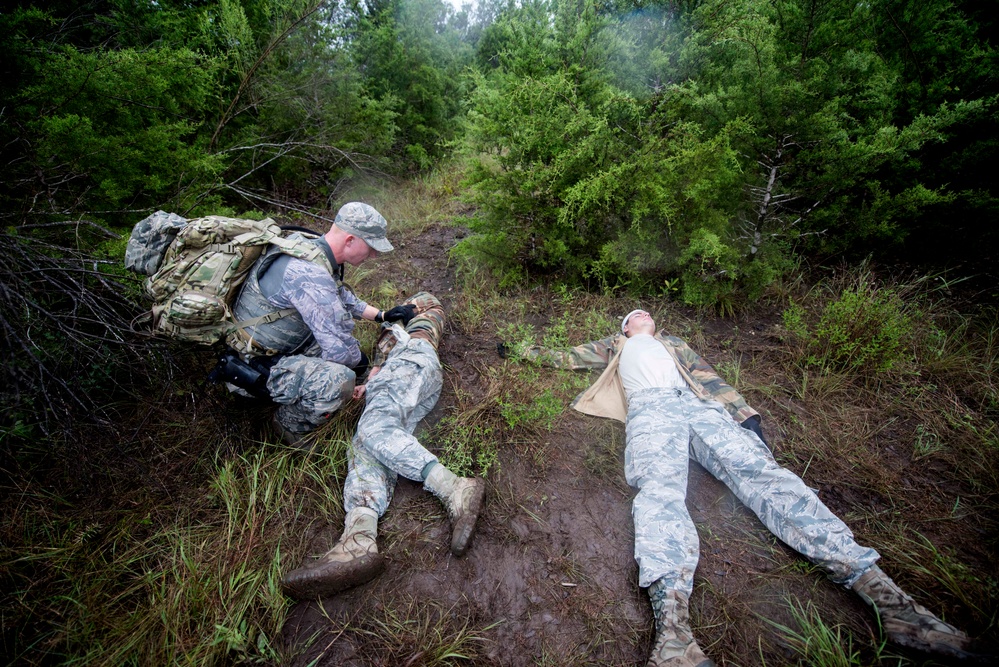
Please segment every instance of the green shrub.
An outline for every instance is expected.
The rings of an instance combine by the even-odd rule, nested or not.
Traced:
[[[884,372],[901,367],[913,361],[912,343],[915,337],[917,309],[904,299],[899,288],[875,285],[867,274],[859,277],[854,285],[843,289],[837,298],[827,303],[814,324],[808,324],[809,314],[801,304],[792,304],[783,314],[785,328],[804,344],[806,364],[828,371],[845,371]]]
[[[500,412],[511,432],[522,425],[540,427],[547,431],[551,431],[557,418],[564,412],[564,400],[556,395],[552,389],[546,389],[539,394],[528,404],[517,402],[508,397],[500,397],[498,400]]]

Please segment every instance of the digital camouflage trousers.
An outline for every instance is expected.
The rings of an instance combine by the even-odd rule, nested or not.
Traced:
[[[824,568],[834,582],[849,586],[880,557],[875,550],[857,544],[850,529],[823,504],[798,476],[777,464],[769,450],[754,433],[739,426],[718,402],[698,399],[689,389],[659,388],[640,391],[630,395],[626,431],[625,473],[628,483],[639,490],[632,507],[635,530],[635,557],[639,567],[639,586],[646,587],[661,578],[666,587],[690,595],[699,554],[698,535],[685,503],[688,474],[688,458],[693,458],[724,484],[753,511],[772,533],[816,564]]]
[[[368,507],[382,516],[391,501],[398,475],[417,481],[424,481],[423,470],[438,459],[418,442],[413,434],[417,425],[435,406],[442,388],[442,372],[437,351],[443,332],[444,309],[433,296],[423,293],[420,314],[411,321],[404,330],[398,325],[386,327],[378,346],[381,351],[390,348],[380,370],[367,384],[366,405],[353,440],[344,489],[344,509],[348,512],[358,507]],[[388,345],[387,335],[394,337],[394,345]]]
[[[356,382],[355,372],[346,366],[314,356],[290,355],[279,359],[271,369],[266,386],[272,400],[279,405],[276,414],[277,420],[285,429],[294,433],[307,433],[325,424],[350,398]]]

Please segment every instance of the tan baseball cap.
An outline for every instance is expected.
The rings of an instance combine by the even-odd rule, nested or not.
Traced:
[[[386,237],[387,223],[384,217],[375,209],[371,206],[360,202],[350,202],[341,207],[337,213],[334,222],[342,230],[360,238],[369,246],[379,252],[391,252],[393,247]]]

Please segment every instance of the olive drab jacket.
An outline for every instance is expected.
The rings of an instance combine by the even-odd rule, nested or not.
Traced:
[[[627,399],[618,369],[620,352],[628,338],[623,335],[618,335],[563,350],[551,350],[536,346],[527,349],[523,354],[524,358],[549,366],[566,369],[605,369],[598,379],[574,400],[573,408],[585,414],[610,418],[625,422],[627,417]],[[733,387],[724,382],[709,364],[680,338],[656,333],[654,338],[662,343],[675,362],[681,375],[696,395],[703,400],[715,400],[722,404],[738,423],[758,414]]]

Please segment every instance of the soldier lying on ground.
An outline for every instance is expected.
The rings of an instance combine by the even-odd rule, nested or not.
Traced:
[[[639,586],[648,589],[656,624],[656,640],[648,666],[702,667],[714,664],[697,645],[689,625],[688,604],[699,554],[697,532],[685,504],[689,458],[695,459],[745,503],[776,536],[827,572],[833,581],[851,588],[876,609],[890,641],[933,655],[961,659],[976,658],[967,635],[939,619],[907,595],[875,564],[880,554],[858,544],[849,528],[827,508],[799,477],[777,464],[764,441],[758,413],[681,339],[659,334],[650,313],[637,309],[622,319],[622,334],[565,350],[527,349],[523,358],[563,369],[605,368],[595,383],[575,400],[574,408],[586,414],[613,418],[626,423],[625,477],[638,491],[632,507],[635,530],[635,557],[639,567]]]
[[[412,315],[412,307],[399,305],[385,313],[359,299],[343,285],[343,264],[357,266],[380,253],[394,250],[386,236],[387,222],[375,209],[367,204],[352,202],[340,208],[329,231],[314,242],[324,250],[333,273],[316,264],[284,254],[275,246],[262,256],[253,267],[234,306],[234,320],[245,321],[266,316],[282,309],[295,309],[291,315],[244,328],[231,335],[240,337],[238,349],[249,348],[256,361],[270,370],[265,384],[269,398],[279,405],[273,424],[287,444],[304,446],[306,435],[328,421],[352,395],[356,378],[366,372],[368,361],[353,334],[355,317],[378,322],[403,320],[404,325]]]
[[[377,521],[385,512],[392,497],[398,475],[420,482],[444,503],[452,523],[451,551],[456,556],[463,556],[471,541],[484,497],[485,485],[482,479],[458,478],[413,437],[414,428],[436,405],[442,386],[442,373],[437,351],[443,333],[444,311],[439,301],[429,293],[419,293],[404,303],[414,305],[417,314],[404,329],[398,324],[383,327],[367,384],[356,388],[355,398],[366,397],[366,405],[353,440],[344,490],[345,530],[336,545],[322,557],[287,574],[282,581],[286,594],[299,600],[327,596],[371,580],[385,568],[384,557],[377,551]]]

